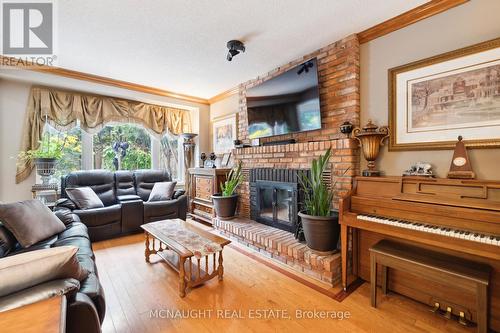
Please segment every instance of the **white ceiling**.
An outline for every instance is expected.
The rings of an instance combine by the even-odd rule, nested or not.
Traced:
[[[195,96],[208,98],[346,36],[363,30],[426,2],[425,0],[256,0],[141,0],[65,0],[57,2],[58,11],[57,46],[58,66],[66,68]],[[226,42],[231,39],[239,39],[245,42],[248,51],[235,57],[231,63],[226,60]]]

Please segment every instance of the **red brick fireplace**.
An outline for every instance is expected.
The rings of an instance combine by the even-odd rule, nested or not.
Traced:
[[[326,256],[316,253],[294,239],[293,234],[267,225],[260,224],[250,220],[250,195],[249,170],[257,168],[288,169],[309,169],[312,160],[330,148],[332,149],[331,168],[325,179],[334,189],[333,206],[337,208],[339,197],[351,189],[353,176],[359,174],[359,154],[357,142],[340,132],[340,125],[348,120],[355,126],[359,125],[360,106],[359,81],[359,43],[356,35],[352,35],[293,61],[253,80],[241,84],[239,89],[238,132],[238,139],[249,144],[246,102],[246,90],[267,80],[309,59],[316,57],[318,62],[318,72],[322,125],[322,129],[313,131],[261,139],[261,143],[278,140],[295,139],[296,143],[291,144],[262,146],[234,149],[233,154],[236,163],[241,161],[245,178],[243,183],[240,187],[239,218],[232,222],[216,221],[215,226],[226,234],[269,257],[273,258],[315,278],[333,284],[340,280],[340,259],[338,254]]]
[[[318,75],[320,90],[320,99],[322,122],[322,129],[313,131],[261,139],[261,142],[289,139],[295,139],[297,143],[284,145],[252,147],[232,150],[236,162],[241,161],[246,172],[246,180],[240,188],[240,215],[250,217],[248,170],[252,168],[306,169],[310,167],[311,160],[324,153],[328,148],[332,148],[331,184],[335,184],[334,207],[338,202],[339,196],[350,190],[352,183],[352,177],[359,172],[359,153],[356,141],[348,138],[340,132],[339,126],[345,121],[349,121],[356,126],[359,125],[360,104],[359,83],[359,43],[356,35],[352,35],[278,68],[256,79],[241,84],[239,92],[238,139],[249,144],[246,105],[246,89],[259,84],[295,66],[308,59],[316,57],[318,61]]]

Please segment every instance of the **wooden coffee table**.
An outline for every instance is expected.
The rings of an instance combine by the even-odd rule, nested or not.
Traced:
[[[222,251],[223,247],[231,242],[231,241],[211,233],[198,227],[192,223],[177,219],[158,221],[170,225],[175,224],[177,229],[190,231],[195,233],[207,240],[220,245],[222,249],[218,253],[218,258],[216,253],[203,256],[199,259],[195,257],[194,253],[176,241],[173,236],[166,233],[155,226],[155,222],[142,225],[141,227],[145,232],[145,262],[150,263],[150,254],[157,254],[171,267],[179,274],[179,293],[180,297],[185,297],[186,293],[186,288],[191,288],[199,285],[217,276],[220,282],[222,281],[224,272]]]

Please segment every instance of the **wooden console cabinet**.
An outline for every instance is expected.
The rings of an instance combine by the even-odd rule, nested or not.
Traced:
[[[188,210],[190,217],[195,220],[212,223],[212,218],[215,217],[211,196],[216,193],[220,192],[220,184],[226,180],[226,176],[230,170],[229,168],[213,169],[215,168],[190,168],[189,171],[190,182]]]

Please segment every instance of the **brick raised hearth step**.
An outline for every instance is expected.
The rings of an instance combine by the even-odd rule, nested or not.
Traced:
[[[226,221],[214,218],[214,227],[225,235],[254,250],[258,251],[268,258],[271,258],[285,264],[296,270],[316,279],[330,284],[333,286],[340,282],[341,272],[341,258],[340,253],[336,253],[329,255],[322,255],[310,249],[304,244],[297,241],[292,233],[274,228],[243,217],[238,217],[232,220]]]

